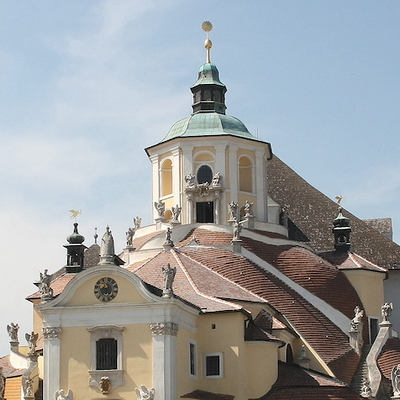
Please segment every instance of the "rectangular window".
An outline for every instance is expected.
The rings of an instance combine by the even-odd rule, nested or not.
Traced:
[[[208,378],[222,378],[223,374],[223,364],[222,353],[210,353],[205,355],[205,377]]]
[[[376,338],[378,334],[379,330],[379,322],[378,318],[375,318],[369,317],[369,326],[370,340],[370,344],[372,345]]]
[[[196,377],[197,375],[197,351],[195,342],[190,341],[189,344],[189,368],[190,376],[192,377]]]
[[[96,343],[96,370],[108,370],[117,369],[117,340],[110,338],[101,338]]]

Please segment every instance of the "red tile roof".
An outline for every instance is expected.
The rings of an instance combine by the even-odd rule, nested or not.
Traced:
[[[383,347],[379,356],[378,357],[377,362],[378,366],[382,373],[386,378],[391,379],[391,372],[394,366],[400,365],[400,339],[394,337],[388,339]]]
[[[304,369],[298,366],[279,362],[279,369],[278,378],[269,393],[257,400],[347,400],[358,400],[363,398],[349,389],[345,383],[331,377],[309,370]]]
[[[192,392],[181,396],[181,398],[186,398],[202,400],[233,400],[234,396],[233,395],[214,393],[200,390],[196,390]]]
[[[0,358],[0,367],[3,368],[3,374],[5,378],[9,378],[19,376],[21,376],[25,370],[26,369],[18,369],[13,367],[10,362],[9,355]]]
[[[327,260],[338,268],[344,270],[349,269],[347,270],[361,269],[383,273],[387,273],[387,269],[379,266],[367,260],[359,255],[352,252],[342,252],[332,251],[330,252],[322,252],[318,254]]]

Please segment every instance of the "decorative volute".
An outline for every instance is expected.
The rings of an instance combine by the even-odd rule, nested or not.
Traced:
[[[350,235],[351,231],[350,224],[350,219],[342,215],[343,208],[339,207],[339,212],[338,216],[334,219],[333,223],[334,227],[333,229],[335,244],[335,250],[341,252],[345,252],[350,250]]]

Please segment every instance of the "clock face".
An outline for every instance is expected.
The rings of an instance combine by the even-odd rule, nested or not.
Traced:
[[[108,302],[114,299],[116,296],[118,292],[118,287],[117,283],[114,279],[107,277],[103,277],[97,281],[94,287],[94,293],[97,299],[98,299],[103,302]]]

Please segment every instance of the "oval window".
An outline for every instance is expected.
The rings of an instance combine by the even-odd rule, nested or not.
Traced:
[[[207,165],[203,165],[198,169],[197,176],[197,180],[198,184],[202,184],[207,182],[210,184],[211,184],[213,176],[212,169]]]

